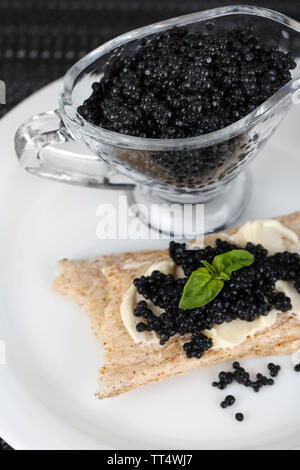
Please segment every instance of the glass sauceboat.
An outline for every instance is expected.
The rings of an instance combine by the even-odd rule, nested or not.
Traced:
[[[243,212],[247,203],[251,186],[246,169],[248,163],[260,152],[291,106],[300,86],[300,23],[281,14],[264,8],[248,6],[227,6],[166,20],[122,35],[97,48],[71,67],[64,77],[58,99],[59,108],[28,119],[18,130],[15,137],[15,149],[21,165],[32,174],[77,185],[126,191],[131,204],[135,203],[139,217],[155,228],[160,230],[159,221],[165,215],[161,207],[189,204],[205,204],[205,233],[211,232],[225,228],[237,221]],[[175,26],[186,25],[190,30],[206,32],[213,22],[215,28],[251,23],[257,35],[268,45],[277,45],[282,50],[291,52],[298,61],[297,66],[292,72],[292,79],[273,96],[244,118],[221,130],[197,137],[177,139],[159,139],[141,138],[119,134],[96,126],[88,122],[77,112],[77,108],[91,93],[91,84],[101,79],[104,64],[110,52],[118,46],[129,43],[133,51],[139,39]],[[90,151],[81,153],[66,150],[66,145],[74,141],[84,143]],[[147,217],[154,202],[157,212],[150,222]],[[171,235],[177,235],[172,219],[169,225]]]

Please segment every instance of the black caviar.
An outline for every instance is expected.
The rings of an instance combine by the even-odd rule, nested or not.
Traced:
[[[231,406],[235,403],[236,399],[232,395],[228,395],[230,396],[227,396],[223,402],[221,402],[220,407],[224,409]]]
[[[101,80],[92,85],[93,92],[78,109],[79,113],[91,123],[122,134],[141,137],[170,139],[197,136],[221,129],[240,119],[252,111],[274,94],[291,79],[290,70],[297,67],[291,54],[280,51],[277,46],[265,46],[254,33],[252,25],[227,29],[217,29],[195,32],[186,27],[175,27],[129,44],[116,48],[107,59]]]
[[[238,361],[234,361],[232,365],[232,371],[221,371],[218,376],[219,380],[212,383],[212,386],[222,390],[226,389],[228,385],[232,384],[234,382],[246,387],[252,388],[255,392],[259,392],[262,387],[275,385],[274,379],[278,374],[282,367],[273,363],[268,363],[268,368],[271,378],[267,377],[260,373],[256,373],[256,379],[252,380],[249,373],[242,367]],[[225,400],[220,403],[221,408],[225,409],[233,405],[236,401],[235,397],[228,395]],[[243,421],[245,416],[241,413],[236,413],[235,418],[238,421]],[[299,372],[300,370],[300,363],[299,365]]]
[[[155,331],[160,338],[160,345],[164,344],[176,334],[183,335],[189,335],[189,341],[184,343],[183,348],[186,353],[187,357],[201,358],[206,351],[213,346],[213,341],[203,333],[205,329],[210,330],[213,326],[239,319],[249,322],[254,321],[258,315],[268,315],[272,308],[285,312],[292,309],[291,300],[282,293],[275,290],[275,284],[277,280],[293,281],[296,288],[300,293],[300,258],[298,254],[286,252],[268,256],[268,251],[260,245],[247,244],[245,249],[252,253],[255,259],[253,264],[232,273],[230,280],[225,282],[224,287],[214,300],[200,308],[184,310],[178,307],[185,283],[192,272],[202,265],[202,259],[212,263],[215,256],[240,247],[225,241],[218,239],[215,247],[209,246],[202,249],[187,249],[185,245],[171,241],[169,249],[170,256],[178,266],[182,266],[185,277],[176,280],[172,274],[166,275],[156,270],[149,276],[143,276],[134,280],[134,284],[139,294],[157,306],[163,309],[163,313],[157,317],[148,307],[146,301],[139,301],[133,313],[142,320],[137,326],[138,331]],[[237,382],[248,383],[249,376],[241,370],[239,364],[235,362],[234,366]],[[262,376],[257,378],[253,387],[257,392],[264,385],[271,385],[273,381]],[[221,381],[220,387],[234,380],[235,375],[231,373]],[[275,373],[275,367],[271,372]]]
[[[258,372],[255,379],[251,379],[250,374],[241,366],[239,362],[233,362],[233,371],[221,371],[219,374],[219,382],[213,382],[212,386],[217,388],[221,390],[225,390],[228,386],[235,382],[246,387],[251,388],[256,392],[259,392],[263,387],[268,386],[273,386],[275,382],[273,378],[270,378]],[[279,366],[272,364],[272,368],[268,367],[271,377],[276,377],[281,369]],[[227,400],[231,400],[230,395]],[[277,373],[274,375],[274,371]]]
[[[237,413],[235,416],[236,420],[240,422],[242,422],[244,419],[244,415],[241,413]]]
[[[294,367],[294,369],[296,372],[300,372],[300,363],[298,364]]]
[[[271,377],[277,377],[279,372],[281,369],[282,368],[278,365],[276,365],[272,363],[270,363],[269,365],[268,363],[268,368],[270,372]]]

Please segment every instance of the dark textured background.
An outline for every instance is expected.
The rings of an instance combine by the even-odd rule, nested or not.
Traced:
[[[258,5],[274,9],[300,20],[300,0],[269,0],[263,1],[237,0],[106,0],[0,0],[0,79],[6,81],[7,91],[7,104],[0,107],[0,117],[22,100],[46,84],[63,75],[70,66],[82,56],[102,43],[128,30],[167,18],[218,6],[244,3],[250,5]],[[4,442],[0,440],[0,449],[11,449]]]

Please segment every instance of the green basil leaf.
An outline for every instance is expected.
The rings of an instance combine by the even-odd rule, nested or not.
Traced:
[[[218,275],[218,271],[208,262],[204,260],[201,261],[202,263],[213,277],[216,277]]]
[[[224,280],[215,279],[208,270],[209,269],[205,268],[200,268],[193,272],[185,285],[181,299],[179,304],[179,308],[184,309],[189,309],[202,307],[214,299],[218,294],[224,286]]]
[[[240,250],[236,249],[238,250],[233,250],[215,257],[212,264],[214,268],[218,271],[219,275],[224,274],[230,276],[232,272],[247,266],[253,264],[255,258],[251,253],[245,250]]]
[[[225,280],[223,281],[228,281],[230,280],[230,276],[223,272],[221,272],[219,276],[218,274],[215,278],[216,279]]]
[[[223,288],[225,281],[229,281],[232,272],[247,266],[250,266],[254,261],[254,256],[246,250],[232,250],[232,251],[216,256],[211,264],[206,261],[202,261],[202,263],[205,267],[198,269],[192,273],[185,285],[181,299],[179,304],[179,308],[186,309],[200,308],[213,300]]]

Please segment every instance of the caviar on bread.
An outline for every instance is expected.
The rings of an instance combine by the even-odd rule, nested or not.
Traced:
[[[239,249],[239,247],[227,241],[216,239],[216,246],[207,246],[202,249],[189,249],[183,244],[171,241],[169,249],[170,258],[183,269],[184,277],[176,279],[172,274],[166,275],[156,270],[150,275],[134,279],[133,283],[138,293],[146,299],[138,302],[134,311],[135,317],[140,317],[141,321],[136,326],[137,331],[154,331],[160,339],[160,345],[164,344],[175,334],[183,335],[190,334],[190,340],[183,345],[187,357],[201,358],[205,352],[213,346],[213,340],[203,333],[204,330],[210,330],[215,326],[238,319],[248,322],[253,322],[259,316],[267,316],[273,308],[283,313],[292,309],[291,299],[282,292],[277,292],[275,284],[278,280],[292,281],[296,290],[300,293],[300,257],[297,253],[283,252],[269,256],[267,251],[263,246],[247,243],[245,249],[253,256],[254,261],[250,266],[246,266],[233,272],[228,281],[224,282],[224,286],[215,298],[204,306],[198,308],[184,309],[179,308],[180,300],[189,277],[194,271],[203,266],[203,261],[211,264],[216,256]],[[159,316],[155,315],[148,306],[146,300],[150,300],[155,306],[160,307],[163,311]],[[276,373],[275,368],[270,366],[270,370],[275,377]]]
[[[296,358],[300,340],[300,283],[299,256],[292,253],[300,253],[300,211],[279,218],[249,222],[242,226],[203,239],[205,247],[199,247],[199,242],[192,242],[187,246],[177,243],[170,244],[170,258],[167,250],[146,251],[99,256],[91,260],[62,260],[59,264],[59,273],[54,282],[54,290],[78,302],[84,310],[89,313],[94,331],[104,347],[104,360],[99,371],[99,387],[96,394],[99,399],[113,397],[145,385],[169,378],[195,369],[199,369],[228,360],[233,362],[247,357],[266,357],[294,353]],[[247,249],[255,258],[253,263],[232,273],[215,299],[200,309],[178,309],[178,304],[186,281],[193,271],[197,270],[204,260],[212,265],[215,256],[239,247]],[[232,368],[223,365],[224,371],[214,383],[212,394],[218,404],[224,401],[229,404],[227,414],[234,416],[238,412],[244,412],[237,391],[237,384],[248,389],[250,393],[270,388],[274,382],[283,380],[277,364],[266,360],[266,370],[248,370],[237,361]],[[158,304],[166,307],[161,309],[138,293],[133,283],[133,279],[142,292]],[[296,365],[300,360],[294,360],[289,363],[297,381],[300,367]],[[234,383],[234,393],[223,393]],[[226,395],[235,397],[236,402],[231,406],[232,399],[225,400]],[[140,323],[144,331],[138,332],[135,326]],[[192,355],[197,353],[204,356],[199,360]],[[203,353],[212,340],[214,346]],[[191,344],[185,347],[189,357],[182,348],[184,343]],[[209,330],[200,330],[212,326],[216,321],[215,326]],[[148,307],[148,319],[143,316]],[[164,347],[159,344],[160,340],[165,342]],[[191,345],[192,334],[195,346]],[[286,295],[276,295],[281,291]],[[121,315],[124,308],[126,316]],[[265,298],[262,302],[262,292]]]

